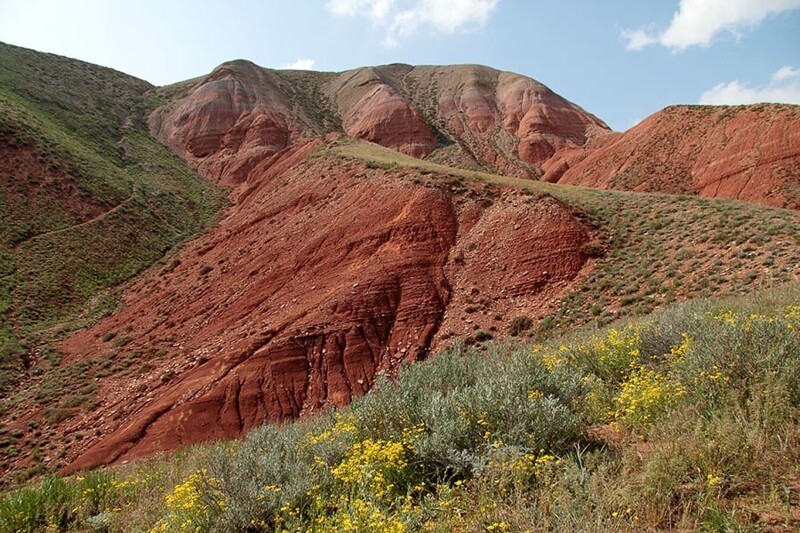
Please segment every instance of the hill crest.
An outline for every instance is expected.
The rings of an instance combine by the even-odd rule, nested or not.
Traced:
[[[242,181],[254,160],[270,155],[302,139],[337,131],[419,157],[523,177],[540,177],[548,162],[558,150],[582,147],[590,137],[609,129],[602,121],[561,97],[542,84],[530,78],[477,65],[439,66],[415,66],[398,64],[355,69],[339,73],[270,70],[242,60],[225,63],[194,83],[159,89],[169,102],[151,116],[151,132],[194,166],[229,184]]]

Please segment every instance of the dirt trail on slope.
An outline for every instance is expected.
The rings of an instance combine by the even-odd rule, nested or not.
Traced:
[[[131,194],[126,199],[107,211],[101,213],[86,221],[71,226],[34,235],[24,240],[17,242],[14,247],[15,252],[23,245],[28,242],[38,239],[60,234],[68,232],[100,221],[116,212],[132,201],[136,195],[137,189],[135,182],[131,182]]]

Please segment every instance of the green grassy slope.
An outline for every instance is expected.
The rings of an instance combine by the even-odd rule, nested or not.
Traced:
[[[5,164],[0,170],[0,364],[0,391],[18,374],[30,348],[24,345],[33,332],[69,317],[95,315],[108,310],[109,300],[101,296],[156,261],[173,246],[203,228],[224,202],[224,194],[197,176],[149,136],[145,119],[148,110],[158,103],[150,96],[150,84],[112,70],[70,59],[0,44],[0,152]]]
[[[473,349],[459,346],[405,370],[394,384],[386,381],[347,409],[295,423],[259,429],[243,442],[225,442],[119,468],[101,469],[72,479],[49,478],[0,497],[0,530],[84,529],[387,531],[475,531],[735,528],[752,526],[800,527],[800,431],[800,335],[800,213],[725,200],[586,189],[511,178],[420,161],[363,141],[338,139],[317,154],[351,159],[417,184],[470,192],[464,182],[509,186],[555,197],[597,228],[599,240],[591,245],[595,268],[564,297],[556,314],[532,319],[531,336],[542,340],[558,329],[590,324],[585,330],[538,344],[484,344]],[[108,291],[147,267],[210,220],[223,198],[148,136],[144,118],[158,96],[145,82],[99,67],[0,44],[0,160],[12,161],[0,176],[0,392],[20,373],[40,340],[52,339],[57,328],[76,327],[114,305]],[[58,366],[58,354],[51,354],[53,385],[36,394],[56,396],[82,374],[81,394],[91,406],[88,366],[110,364],[110,360]],[[34,420],[25,430],[0,428],[0,447],[8,457],[43,434]],[[781,290],[722,301],[671,302],[731,293],[744,294],[776,284]]]

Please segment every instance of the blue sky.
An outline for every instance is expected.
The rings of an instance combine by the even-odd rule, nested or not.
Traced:
[[[564,0],[557,2],[537,0],[281,0],[244,1],[122,0],[0,0],[0,41],[59,54],[109,66],[161,85],[205,74],[226,60],[244,58],[266,67],[281,68],[293,64],[316,70],[338,71],[359,66],[391,63],[432,64],[478,63],[531,76],[598,116],[619,131],[667,105],[698,103],[745,103],[764,100],[800,103],[800,0]]]

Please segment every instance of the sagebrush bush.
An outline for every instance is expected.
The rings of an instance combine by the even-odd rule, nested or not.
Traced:
[[[257,524],[275,526],[274,519],[282,508],[302,508],[310,498],[308,493],[317,485],[316,490],[322,490],[322,486],[330,487],[332,481],[326,469],[322,469],[314,462],[312,452],[302,445],[310,430],[328,425],[330,421],[326,419],[310,427],[302,425],[268,426],[254,431],[248,439],[240,445],[220,447],[210,460],[210,472],[219,482],[218,489],[227,507],[217,520],[223,530],[245,530]],[[337,438],[330,442],[326,451],[333,455],[325,460],[338,461],[343,457],[346,446]]]
[[[562,450],[581,435],[581,424],[575,409],[577,400],[585,390],[580,374],[570,371],[550,373],[542,362],[534,358],[522,347],[513,348],[504,354],[493,348],[488,357],[457,345],[429,362],[414,365],[404,370],[395,382],[381,381],[375,392],[355,402],[351,410],[358,426],[387,438],[398,438],[405,428],[420,426],[424,428],[415,444],[415,458],[441,475],[463,476],[485,463],[487,446],[493,442],[533,449]]]
[[[533,319],[528,316],[518,316],[513,318],[509,326],[508,331],[509,335],[514,336],[519,336],[528,331],[533,327],[534,323]]]

